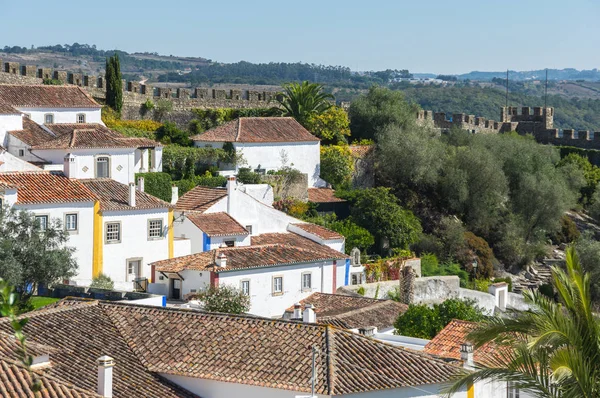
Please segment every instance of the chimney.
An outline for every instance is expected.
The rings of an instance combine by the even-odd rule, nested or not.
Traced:
[[[463,366],[468,369],[470,369],[474,368],[475,364],[474,363],[474,350],[473,346],[470,342],[466,342],[462,344],[461,343],[460,350],[461,359],[464,363]]]
[[[172,186],[172,191],[171,204],[175,205],[179,199],[178,188],[177,186]]]
[[[76,178],[76,166],[75,162],[76,160],[74,155],[70,153],[69,153],[64,157],[63,168],[63,172],[67,178]]]
[[[303,318],[302,314],[301,305],[300,303],[295,303],[294,306],[293,319],[299,320]]]
[[[230,216],[231,215],[233,204],[233,196],[235,189],[236,180],[235,176],[229,176],[227,179],[227,212]]]
[[[134,207],[136,206],[136,191],[134,183],[129,183],[129,198],[128,202],[129,206]]]
[[[144,177],[139,177],[138,180],[138,190],[141,192],[145,192],[144,179]]]
[[[360,328],[358,329],[358,333],[364,336],[369,337],[374,337],[374,335],[377,331],[377,328],[374,326],[365,326],[367,327]]]
[[[314,306],[311,304],[306,304],[305,307],[303,314],[303,322],[308,323],[316,323],[316,315],[314,310]]]
[[[98,368],[98,380],[97,393],[101,396],[107,398],[113,398],[113,375],[114,359],[106,355],[101,357],[97,360]]]
[[[217,256],[216,260],[216,264],[218,267],[225,268],[227,265],[227,259],[226,255],[222,252],[220,252]]]

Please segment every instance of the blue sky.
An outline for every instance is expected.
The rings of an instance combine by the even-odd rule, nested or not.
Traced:
[[[389,1],[320,0],[289,1],[253,0],[205,1],[105,0],[97,2],[81,1],[28,1],[0,0],[1,47],[8,45],[26,46],[76,42],[94,44],[103,49],[116,48],[127,51],[154,51],[167,55],[200,56],[224,62],[248,61],[253,62],[301,62],[347,66],[354,70],[408,69],[413,72],[458,73],[476,70],[522,70],[569,67],[583,69],[600,68],[600,0],[572,0],[567,2],[556,0],[471,0]]]

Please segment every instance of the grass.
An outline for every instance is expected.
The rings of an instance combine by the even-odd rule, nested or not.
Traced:
[[[53,303],[59,300],[58,298],[47,297],[39,296],[34,296],[30,298],[30,301],[33,307],[33,309],[37,309]]]

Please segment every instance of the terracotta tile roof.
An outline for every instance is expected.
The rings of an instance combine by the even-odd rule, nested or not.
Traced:
[[[346,200],[335,197],[335,190],[328,188],[308,188],[308,201],[316,203],[329,203],[342,202],[346,202]]]
[[[140,147],[149,148],[154,148],[162,144],[147,138],[138,138],[126,137],[119,133],[111,130],[102,124],[94,123],[73,123],[71,124],[46,124],[45,127],[54,133],[55,137],[50,138],[32,145],[32,149],[59,149],[82,148],[136,148]]]
[[[16,109],[8,104],[0,103],[0,114],[7,115],[20,115],[21,113]]]
[[[255,245],[280,244],[294,246],[303,248],[307,250],[317,251],[326,250],[336,253],[339,255],[342,254],[324,245],[322,245],[309,239],[294,233],[268,233],[255,236],[252,236],[250,244]],[[347,255],[343,254],[342,258],[349,258]]]
[[[56,355],[56,366],[51,367],[47,374],[86,389],[94,388],[96,376],[95,359],[104,354],[115,357],[115,398],[132,396],[165,397],[183,396],[183,392],[178,391],[155,375],[159,373],[305,392],[310,391],[312,368],[312,348],[317,347],[317,393],[321,395],[342,395],[387,389],[447,382],[460,371],[459,367],[425,355],[389,345],[351,332],[320,324],[307,324],[262,318],[116,303],[100,302],[91,306],[87,303],[31,313],[29,322],[25,330],[31,340],[59,346],[63,351]],[[6,321],[0,321],[0,325],[6,330],[10,327]]]
[[[30,85],[0,85],[0,103],[17,108],[100,108],[102,106],[95,101],[82,89],[76,86]]]
[[[209,130],[201,134],[191,137],[193,141],[208,142],[316,142],[320,141],[293,118],[289,117],[242,117],[222,125]]]
[[[33,382],[30,374],[21,364],[16,361],[4,359],[0,359],[0,396],[8,398],[37,397],[44,398],[100,398],[100,396],[93,391],[82,389],[53,377],[43,374],[43,371],[35,371],[42,385],[42,389],[39,395],[35,395],[31,388]]]
[[[308,249],[303,247],[281,244],[265,244],[267,245],[229,247],[216,249],[209,251],[160,261],[152,263],[157,272],[179,272],[185,270],[210,270],[217,273],[235,270],[291,265],[321,261],[345,259],[346,255],[336,251],[326,246],[317,244],[319,246],[316,250],[312,248]],[[226,255],[226,267],[217,267],[215,260],[222,253]]]
[[[453,320],[432,339],[424,348],[424,352],[428,354],[450,359],[460,360],[460,346],[468,340],[467,336],[477,327],[477,323],[460,320]],[[474,361],[479,364],[490,366],[502,365],[502,361],[498,347],[492,343],[488,343],[474,350]]]
[[[191,214],[187,215],[188,219],[205,233],[209,236],[222,236],[245,235],[249,234],[247,230],[233,218],[228,214],[224,212],[219,212],[217,213]]]
[[[342,235],[336,232],[319,225],[311,223],[294,223],[290,224],[301,229],[304,231],[321,238],[325,240],[344,239]]]
[[[79,180],[73,180],[68,178],[61,173],[55,172],[39,171],[25,171],[23,172],[8,172],[0,173],[0,182],[17,188],[18,199],[17,204],[34,204],[84,202],[93,202],[98,200],[98,196],[93,193]]]
[[[171,204],[144,192],[142,192],[136,189],[135,193],[136,199],[136,206],[132,207],[128,205],[129,195],[129,186],[108,178],[101,178],[97,179],[86,179],[78,180],[90,191],[100,199],[100,210],[105,211],[142,209],[157,209],[172,208]]]
[[[227,190],[225,189],[204,187],[202,186],[197,186],[180,197],[177,202],[176,207],[177,210],[186,211],[194,211],[203,212],[223,198],[227,196]]]
[[[44,143],[56,138],[53,135],[32,120],[27,117],[23,117],[23,130],[9,131],[8,133],[21,141],[26,144],[31,146]]]
[[[78,304],[57,306],[28,313],[26,316],[29,320],[24,330],[30,342],[56,348],[50,355],[51,366],[40,368],[44,376],[89,392],[93,397],[97,387],[97,369],[96,360],[103,355],[109,355],[115,359],[113,386],[114,397],[181,398],[190,398],[195,396],[165,380],[148,369],[130,346],[130,340],[123,337],[122,333],[127,333],[126,327],[119,327],[110,317],[110,305],[105,305],[98,302],[73,300]],[[7,319],[0,320],[0,331],[11,334],[11,327]],[[152,327],[146,327],[142,333],[147,336],[152,336]],[[55,397],[50,394],[46,397]]]
[[[361,158],[368,154],[374,149],[374,145],[351,145],[348,147],[351,153],[356,157]]]
[[[392,300],[381,300],[337,294],[317,293],[313,294],[299,302],[303,309],[305,304],[314,304],[318,323],[332,324],[332,325],[348,329],[354,329],[371,326],[375,326],[379,329],[388,328],[392,327],[399,314],[405,312],[409,306]],[[293,306],[286,310],[286,313],[293,314]]]

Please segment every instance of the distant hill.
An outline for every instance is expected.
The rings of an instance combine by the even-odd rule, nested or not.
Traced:
[[[596,81],[600,80],[600,72],[598,69],[586,70],[579,70],[571,68],[564,69],[548,69],[548,80],[573,80]],[[458,79],[465,80],[489,81],[495,78],[506,79],[506,71],[498,72],[487,72],[473,71],[468,73],[457,75]],[[545,80],[546,76],[546,70],[522,71],[509,71],[509,80],[523,81],[526,80]]]

